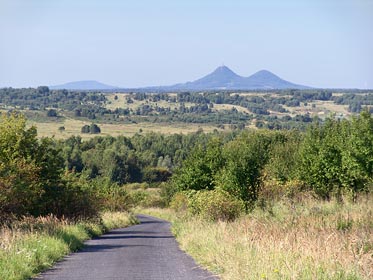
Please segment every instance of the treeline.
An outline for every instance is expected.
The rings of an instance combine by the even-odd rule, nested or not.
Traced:
[[[94,92],[61,90],[51,90],[45,86],[41,86],[36,88],[0,88],[0,103],[6,106],[11,106],[16,107],[19,109],[44,110],[47,108],[56,108],[68,110],[81,109],[88,105],[93,107],[102,106],[106,100],[106,97],[102,94]]]
[[[177,208],[188,208],[192,213],[207,216],[212,219],[223,218],[231,219],[238,215],[242,206],[247,210],[252,209],[258,202],[265,203],[275,197],[285,196],[292,197],[306,192],[310,192],[323,199],[329,199],[334,195],[338,198],[347,193],[353,200],[359,192],[371,191],[373,186],[373,117],[367,112],[363,112],[360,116],[349,120],[337,120],[330,118],[324,123],[314,122],[304,134],[298,131],[273,132],[264,130],[255,132],[245,131],[230,141],[223,141],[218,135],[214,137],[205,145],[199,145],[175,172],[172,178],[172,183],[166,191],[165,196],[171,201],[171,205]]]
[[[15,216],[30,215],[36,216],[49,214],[53,214],[59,217],[63,216],[75,218],[96,216],[102,210],[119,210],[128,209],[131,202],[127,193],[115,183],[103,177],[92,180],[66,169],[65,160],[61,151],[60,144],[50,138],[37,139],[37,132],[35,127],[27,128],[25,119],[21,114],[2,114],[0,121],[0,222],[5,222]]]
[[[150,184],[165,181],[169,178],[173,170],[180,165],[192,149],[197,145],[205,144],[211,136],[202,132],[185,135],[180,134],[166,135],[157,133],[141,134],[137,134],[130,138],[122,136],[114,137],[109,136],[103,137],[97,137],[84,141],[78,136],[73,136],[68,139],[59,141],[57,144],[61,151],[61,155],[65,162],[65,166],[68,171],[82,174],[86,177],[91,179],[103,177],[114,183],[121,184],[138,182],[137,183],[145,182]]]
[[[140,183],[157,184],[168,180],[174,170],[187,156],[194,146],[207,143],[209,136],[201,132],[188,135],[173,135],[167,136],[153,133],[145,135],[136,135],[131,138],[122,137],[98,137],[83,142],[79,136],[60,141],[50,138],[37,139],[36,127],[27,128],[25,116],[15,113],[1,115],[0,124],[0,221],[10,219],[14,216],[31,215],[37,216],[51,213],[55,215],[75,218],[96,216],[101,210],[124,210],[134,205],[136,198],[132,197],[122,186],[127,183]]]

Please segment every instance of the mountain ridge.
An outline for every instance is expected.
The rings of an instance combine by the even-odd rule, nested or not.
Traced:
[[[109,85],[93,80],[84,80],[80,81],[76,81],[65,83],[65,84],[50,86],[50,89],[58,89],[77,90],[106,90],[117,89],[118,87],[113,86]]]
[[[261,70],[247,77],[244,77],[237,74],[228,67],[224,65],[218,67],[210,73],[200,78],[193,81],[166,86],[156,86],[133,88],[128,88],[116,87],[104,84],[100,82],[90,80],[86,81],[82,81],[72,82],[56,86],[51,86],[50,89],[90,90],[114,90],[118,89],[125,90],[149,90],[166,91],[195,90],[259,90],[282,89],[307,89],[311,87],[293,83],[285,80],[267,70]]]
[[[269,89],[306,89],[310,87],[290,82],[282,79],[278,76],[267,70],[261,70],[247,77],[240,76],[226,66],[222,65],[209,74],[192,82],[190,82],[169,86],[169,89],[198,90],[230,89],[245,90],[262,89],[260,90]]]

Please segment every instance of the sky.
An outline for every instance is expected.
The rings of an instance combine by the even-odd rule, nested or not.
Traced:
[[[262,69],[266,69],[291,82],[315,87],[336,88],[373,88],[373,0],[177,0],[0,0],[0,87],[33,87],[41,85],[56,85],[78,80],[96,80],[113,86],[132,87],[166,85],[195,80],[211,72],[216,68],[224,64],[241,76],[248,76]]]

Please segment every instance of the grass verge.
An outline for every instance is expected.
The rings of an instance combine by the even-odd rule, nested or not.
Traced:
[[[136,223],[134,216],[128,213],[120,212],[105,212],[101,214],[101,219],[75,222],[57,218],[52,216],[35,218],[31,217],[26,217],[18,221],[13,222],[11,226],[0,228],[0,279],[9,280],[27,279],[35,275],[43,270],[52,266],[52,264],[70,252],[78,250],[83,246],[83,242],[88,239],[100,235],[109,230],[114,228],[123,227]]]
[[[220,275],[222,279],[349,279],[372,279],[373,273],[373,205],[371,197],[364,197],[357,203],[351,203],[323,202],[310,199],[297,203],[282,201],[276,202],[264,209],[258,208],[251,213],[233,222],[208,222],[200,218],[176,213],[169,209],[148,209],[141,212],[170,220],[173,224],[172,228],[181,247],[199,263],[210,270]]]

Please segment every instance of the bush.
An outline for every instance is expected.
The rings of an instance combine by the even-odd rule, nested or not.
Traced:
[[[176,193],[172,199],[170,203],[170,208],[178,212],[185,212],[188,208],[188,196],[184,193]]]
[[[132,192],[131,191],[130,195],[132,202],[135,205],[141,205],[143,206],[145,204],[149,197],[149,193],[144,190],[137,190]]]
[[[207,220],[214,221],[220,220],[223,221],[232,221],[239,217],[245,210],[245,206],[243,201],[237,199],[232,196],[228,193],[222,190],[217,189],[210,191],[197,191],[189,194],[188,203],[188,208],[190,212],[195,215],[198,215]],[[179,198],[175,196],[174,204],[176,204],[175,200]]]
[[[143,172],[143,176],[142,180],[149,183],[160,182],[164,182],[168,180],[171,176],[171,172],[169,171],[165,168],[155,167],[157,168],[151,167],[147,167],[149,168],[145,168]]]
[[[101,132],[101,131],[100,127],[96,124],[92,123],[91,125],[84,125],[81,129],[81,133],[100,134]]]
[[[58,115],[56,110],[54,109],[49,109],[47,112],[47,117],[57,117]]]
[[[283,182],[273,179],[269,179],[264,176],[262,180],[263,181],[260,188],[258,196],[258,200],[270,200],[268,201],[278,200],[282,198],[296,199],[300,197],[304,192],[308,190],[302,181],[296,180],[296,179]]]
[[[88,125],[84,125],[81,129],[81,133],[90,133],[90,126]]]
[[[178,190],[176,186],[169,181],[170,182],[165,182],[161,184],[160,185],[161,190],[160,191],[160,195],[166,206],[170,205],[171,201],[172,203],[173,198],[178,192]]]

